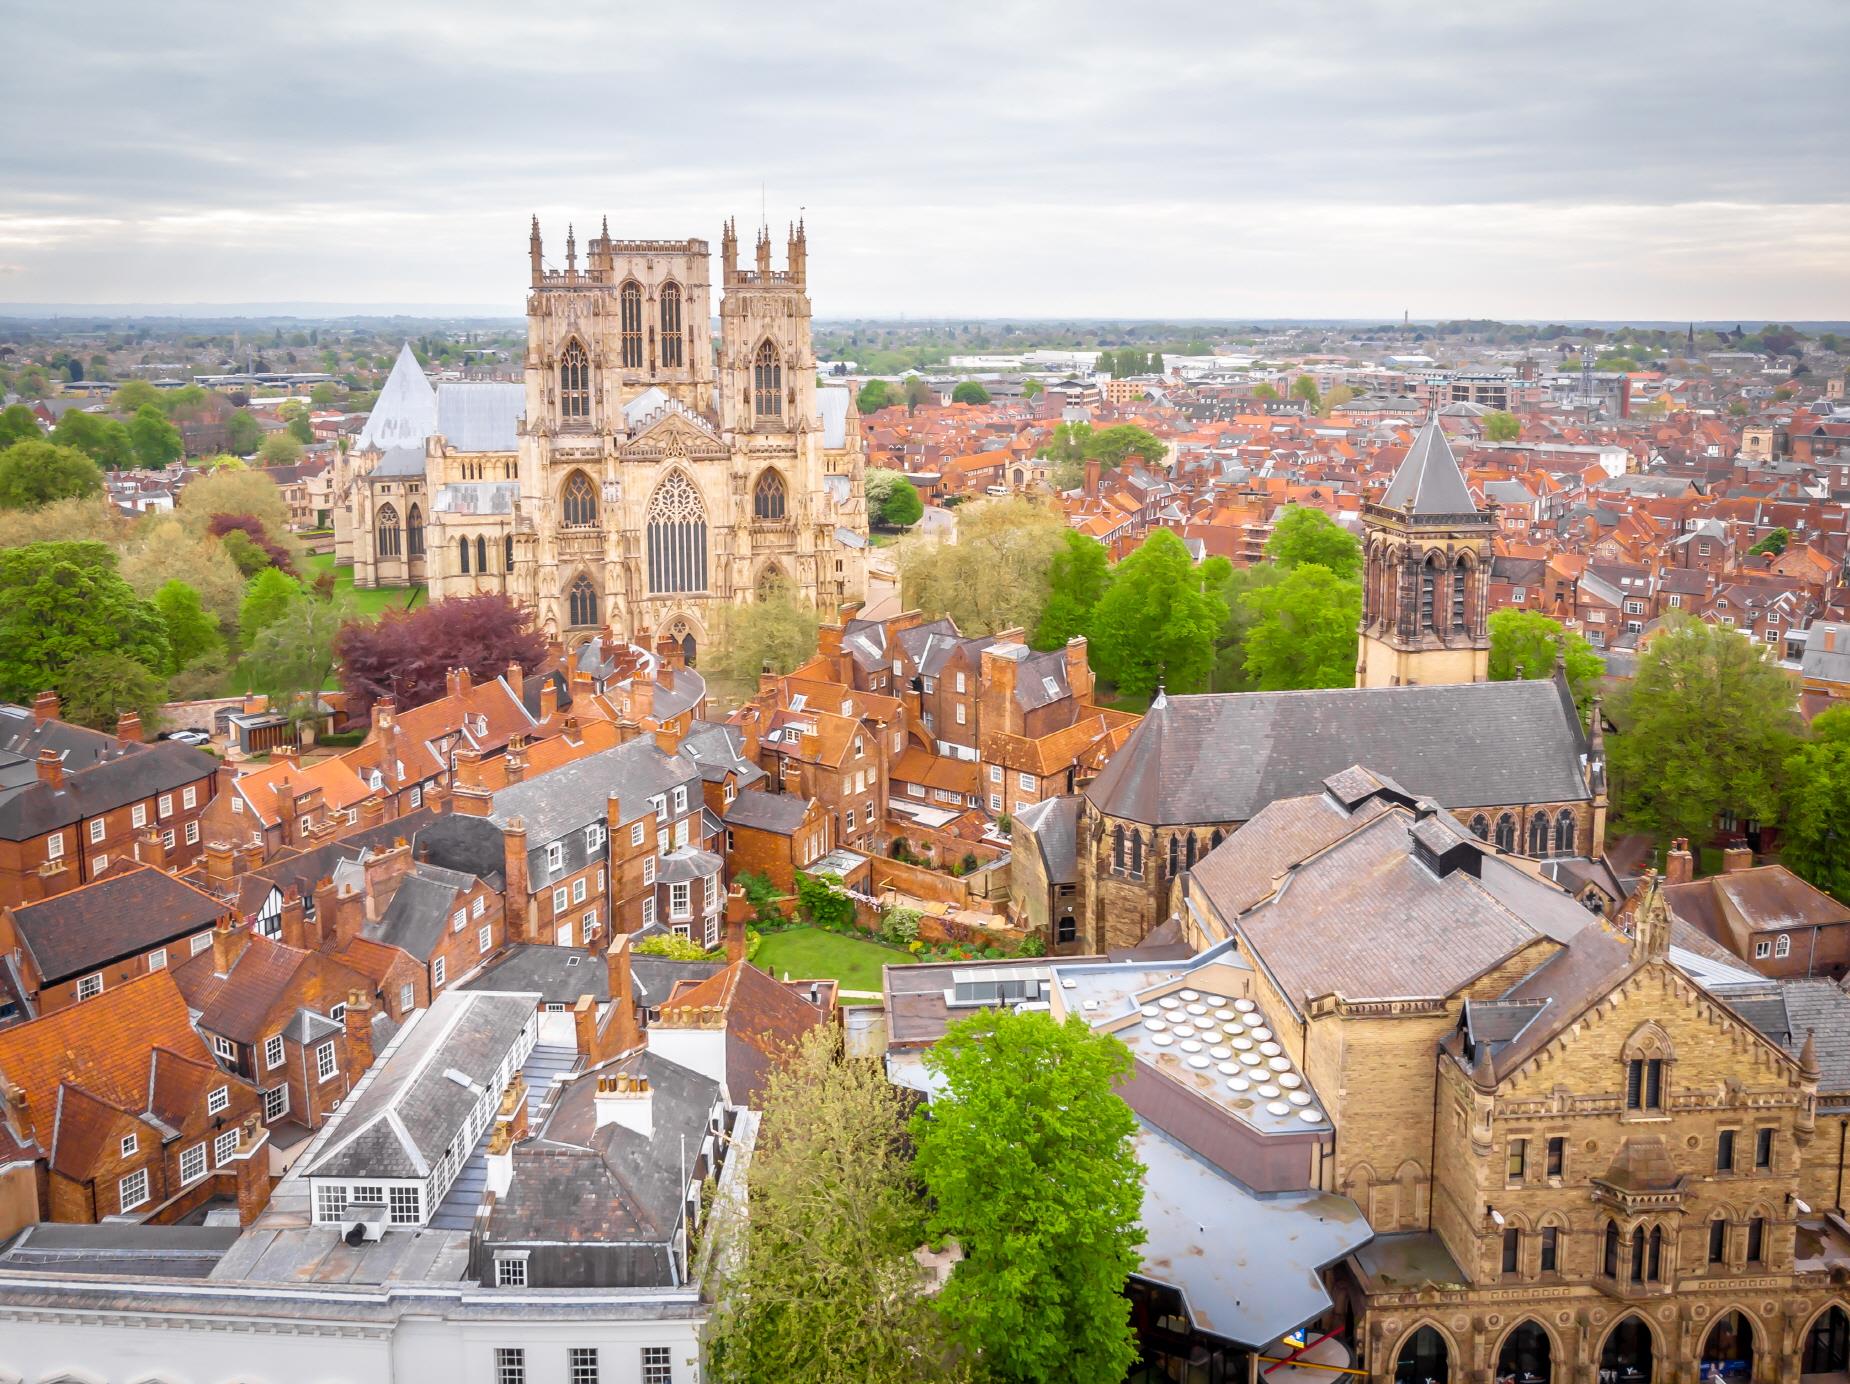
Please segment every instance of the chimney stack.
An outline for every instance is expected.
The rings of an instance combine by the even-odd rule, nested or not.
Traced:
[[[119,715],[116,736],[117,740],[124,745],[140,743],[144,738],[143,726],[138,712],[132,709]]]
[[[1677,885],[1690,882],[1694,875],[1694,857],[1690,850],[1687,838],[1680,837],[1673,840],[1666,856],[1664,883],[1668,885]]]
[[[214,974],[219,977],[228,976],[250,940],[248,932],[234,926],[232,918],[228,915],[220,918],[212,934],[212,945]]]
[[[517,700],[524,697],[524,670],[518,660],[510,660],[504,674],[505,680]]]
[[[55,691],[41,691],[34,697],[33,712],[35,722],[42,724],[47,721],[58,719],[61,713],[60,699]]]
[[[741,963],[747,959],[747,928],[751,913],[751,908],[742,886],[734,882],[728,890],[725,903],[724,932],[726,955],[728,964]]]
[[[1726,848],[1723,853],[1723,874],[1734,873],[1754,868],[1754,854],[1751,848],[1744,845]]]
[[[215,881],[226,881],[232,878],[234,873],[234,850],[230,844],[222,841],[214,840],[206,843],[203,853],[206,877]]]
[[[280,913],[281,940],[285,945],[302,950],[313,950],[313,943],[308,934],[308,926],[306,918],[306,902],[300,888],[292,885],[283,897]]]
[[[36,761],[37,776],[40,781],[48,784],[55,789],[62,788],[64,775],[62,758],[58,752],[48,747],[39,749]]]
[[[556,716],[558,709],[558,683],[551,674],[545,674],[541,685],[539,699],[539,718],[542,723],[548,723]]]
[[[600,1129],[611,1124],[619,1124],[647,1138],[653,1137],[652,1094],[647,1076],[619,1073],[598,1077],[594,1095],[595,1127]]]
[[[524,818],[516,816],[502,826],[504,862],[506,931],[509,942],[521,943],[529,940],[528,921],[530,908],[527,833]]]
[[[349,990],[344,1015],[344,1023],[352,1076],[356,1077],[371,1067],[374,1057],[371,996],[363,989]]]

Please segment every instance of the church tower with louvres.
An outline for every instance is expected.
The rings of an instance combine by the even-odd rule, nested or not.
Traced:
[[[862,596],[867,539],[863,447],[851,393],[844,387],[818,387],[812,342],[805,228],[790,227],[784,268],[773,268],[769,228],[759,230],[753,266],[741,268],[734,225],[724,228],[717,342],[707,241],[616,240],[606,226],[582,245],[568,227],[562,260],[550,259],[537,217],[529,233],[528,337],[523,385],[443,383],[417,446],[392,431],[393,446],[353,457],[352,541],[356,586],[428,581],[431,598],[501,591],[534,608],[540,628],[570,644],[602,629],[652,646],[669,635],[693,658],[714,630],[715,608],[782,582],[825,611]],[[414,566],[408,533],[372,532],[381,513],[399,524],[415,503],[419,525]],[[382,399],[416,393],[389,385]]]
[[[1489,646],[1486,604],[1494,515],[1478,507],[1435,416],[1422,427],[1381,500],[1364,506],[1364,585],[1356,686],[1371,687],[1485,682],[1488,678]]]

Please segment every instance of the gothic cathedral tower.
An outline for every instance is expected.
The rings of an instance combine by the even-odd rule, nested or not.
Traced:
[[[1479,510],[1435,416],[1422,427],[1384,496],[1364,509],[1364,587],[1357,676],[1359,688],[1487,681],[1489,650],[1486,603],[1494,513]]]

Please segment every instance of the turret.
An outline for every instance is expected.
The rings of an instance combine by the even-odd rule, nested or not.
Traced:
[[[788,268],[791,280],[800,287],[804,285],[806,277],[806,237],[803,223],[800,219],[789,232],[787,247]]]
[[[530,254],[532,281],[536,286],[543,279],[542,256],[542,240],[537,215],[533,215],[530,236]]]
[[[722,283],[730,283],[737,272],[738,246],[735,221],[729,217],[725,224],[722,235]]]
[[[767,224],[761,224],[756,247],[756,269],[763,280],[768,282],[771,271],[771,243]]]
[[[567,276],[574,276],[576,272],[575,230],[568,222],[567,259]]]

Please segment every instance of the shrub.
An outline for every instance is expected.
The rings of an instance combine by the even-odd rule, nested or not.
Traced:
[[[1047,954],[1047,945],[1043,936],[1037,932],[1029,935],[1023,939],[1018,948],[1017,955],[1025,958],[1042,957]]]
[[[854,919],[854,902],[841,889],[841,876],[831,874],[813,875],[798,874],[797,893],[800,912],[813,924],[825,928],[840,931],[852,928]]]
[[[887,911],[882,921],[880,936],[884,941],[897,946],[908,946],[918,939],[921,915],[918,910],[902,907],[895,907]]]
[[[637,954],[663,957],[676,960],[706,960],[709,955],[706,949],[693,941],[676,934],[670,933],[648,938],[637,944],[635,950]]]
[[[971,852],[966,852],[960,863],[959,875],[967,875],[973,873],[980,867],[977,857]]]

